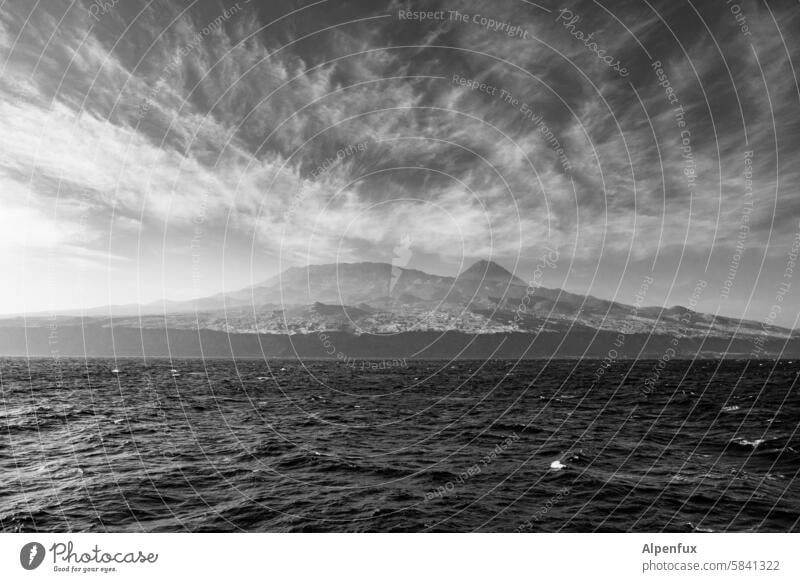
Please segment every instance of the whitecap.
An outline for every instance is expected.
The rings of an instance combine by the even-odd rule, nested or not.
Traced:
[[[692,522],[688,522],[688,525],[693,529],[691,530],[703,533],[713,533],[714,531],[713,529],[709,528],[700,527],[699,525],[695,526]]]
[[[756,439],[752,441],[744,439],[740,439],[733,441],[737,444],[745,446],[751,446],[754,448],[765,442],[765,439]]]

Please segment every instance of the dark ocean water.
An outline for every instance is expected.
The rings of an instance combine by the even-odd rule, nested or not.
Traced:
[[[614,363],[596,388],[590,389],[600,362],[410,362],[376,370],[349,367],[340,362],[172,361],[42,360],[0,359],[0,530],[7,531],[684,531],[800,531],[800,399],[797,362],[670,362],[651,389],[644,389],[655,362]]]

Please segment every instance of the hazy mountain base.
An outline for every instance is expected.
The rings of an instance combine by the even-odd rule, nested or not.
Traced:
[[[0,354],[8,356],[51,357],[134,357],[209,358],[316,358],[351,359],[404,358],[516,359],[559,358],[637,359],[781,357],[800,358],[800,338],[765,338],[762,352],[755,352],[754,338],[680,337],[660,334],[628,334],[622,342],[617,332],[574,331],[563,333],[544,332],[537,334],[518,333],[472,334],[457,332],[408,332],[388,335],[354,334],[339,332],[300,334],[248,334],[203,330],[148,329],[97,325],[36,327],[0,326]]]
[[[472,334],[566,332],[599,330],[619,333],[724,338],[768,335],[777,338],[793,336],[792,330],[745,320],[696,312],[682,306],[664,307],[626,304],[539,286],[535,279],[528,285],[500,265],[489,261],[479,261],[456,277],[441,276],[381,263],[344,263],[292,268],[256,286],[187,302],[157,302],[153,304],[110,306],[82,311],[58,313],[58,325],[96,324],[140,328],[201,329],[242,334],[307,334],[325,330],[376,335],[411,332],[457,332]],[[47,314],[30,314],[25,324],[29,326],[48,325]],[[644,303],[651,280],[643,282],[636,300]],[[0,320],[0,327],[14,322]]]
[[[0,354],[25,355],[191,357],[287,357],[353,359],[380,358],[518,358],[583,357],[604,359],[698,357],[797,357],[798,332],[758,322],[696,312],[684,306],[643,306],[650,279],[643,280],[635,306],[538,286],[535,276],[529,285],[498,264],[480,260],[456,277],[438,276],[385,263],[344,263],[292,268],[254,287],[182,303],[168,302],[137,306],[108,306],[78,313],[38,314],[0,320]]]

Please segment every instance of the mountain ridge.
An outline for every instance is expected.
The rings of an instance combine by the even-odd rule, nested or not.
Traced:
[[[140,328],[205,329],[237,333],[275,333],[296,334],[336,331],[358,334],[378,334],[426,331],[458,331],[470,334],[565,332],[575,328],[633,333],[682,334],[693,336],[708,334],[719,337],[768,335],[774,337],[792,337],[796,331],[776,326],[764,326],[758,322],[699,313],[680,305],[670,307],[654,306],[637,307],[589,295],[582,295],[562,290],[537,287],[532,292],[522,280],[496,262],[481,259],[454,276],[436,275],[383,262],[330,263],[289,268],[253,286],[183,302],[158,301],[144,305],[111,306],[78,312],[61,312],[60,317],[105,321],[104,325],[120,325]],[[25,319],[37,320],[36,314],[28,314]]]
[[[186,302],[155,302],[148,305],[128,305],[116,310],[110,307],[69,314],[0,318],[0,355],[52,357],[55,344],[61,356],[196,357],[331,357],[364,358],[387,357],[420,358],[491,358],[608,357],[614,350],[617,359],[660,358],[671,352],[677,357],[721,358],[800,357],[800,331],[698,312],[683,306],[632,306],[601,298],[541,287],[530,288],[498,263],[480,260],[455,276],[436,275],[380,262],[339,263],[290,268],[255,285]]]

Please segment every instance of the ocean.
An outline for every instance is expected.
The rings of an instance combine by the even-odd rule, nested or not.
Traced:
[[[797,386],[800,365],[787,361],[648,361],[603,363],[599,361],[389,361],[380,366],[331,361],[28,359],[0,359],[0,530],[7,532],[190,532],[211,531],[290,532],[613,532],[800,531],[800,397]]]

